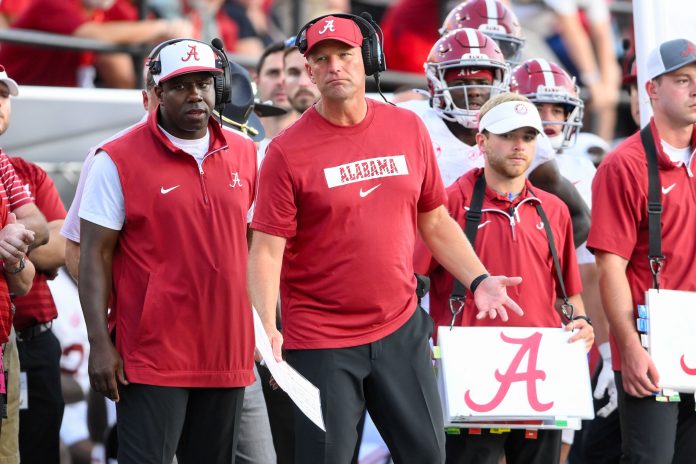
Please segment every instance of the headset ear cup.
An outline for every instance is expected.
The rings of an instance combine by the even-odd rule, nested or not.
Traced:
[[[363,40],[361,49],[366,75],[369,76],[373,75],[375,71],[374,64],[374,57],[373,57],[371,40],[368,38],[364,38]]]
[[[296,38],[296,45],[299,52],[304,55],[307,49],[307,47],[306,30],[309,26],[305,26],[299,33]],[[310,23],[310,24],[310,27],[312,23]]]
[[[224,74],[220,75],[216,75],[214,78],[215,96],[215,106],[221,105],[225,103],[224,96]]]
[[[227,69],[223,75],[223,82],[222,101],[225,103],[229,103],[231,100],[231,82],[228,70]]]

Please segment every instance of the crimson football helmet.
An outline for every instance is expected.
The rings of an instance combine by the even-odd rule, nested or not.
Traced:
[[[465,27],[475,29],[492,38],[497,42],[506,60],[512,65],[519,64],[521,51],[524,43],[519,22],[512,10],[498,0],[466,0],[451,10],[440,29],[440,34]]]
[[[425,63],[426,74],[430,95],[430,106],[444,119],[458,123],[474,130],[477,126],[479,109],[491,96],[509,91],[510,69],[495,41],[491,38],[474,29],[466,28],[448,32],[435,43]],[[491,83],[482,83],[462,84],[462,80],[484,80]]]
[[[559,66],[544,59],[532,59],[524,62],[513,70],[510,90],[525,96],[535,103],[541,103],[562,104],[565,110],[566,117],[564,122],[541,121],[545,124],[561,124],[563,128],[561,134],[549,138],[553,147],[559,149],[573,146],[581,129],[584,109],[584,103],[579,97],[579,89],[575,82],[575,78],[571,76]]]

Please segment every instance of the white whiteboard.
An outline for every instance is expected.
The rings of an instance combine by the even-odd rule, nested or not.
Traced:
[[[567,343],[571,333],[559,328],[490,327],[439,327],[438,340],[441,359],[439,376],[445,423],[532,419],[551,420],[574,418],[589,419],[594,417],[588,362],[583,342]]]

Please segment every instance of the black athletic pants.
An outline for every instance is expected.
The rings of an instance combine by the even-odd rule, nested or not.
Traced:
[[[25,464],[41,464],[59,462],[60,429],[64,410],[61,382],[60,361],[62,351],[58,340],[51,330],[47,330],[28,340],[16,339],[21,372],[26,372],[28,400],[28,408],[19,410],[19,446],[21,462]]]
[[[690,393],[681,393],[681,402],[657,402],[653,396],[642,398],[634,397],[625,393],[620,372],[614,372],[618,394],[618,406],[621,424],[622,454],[621,463],[670,464],[681,464],[694,463],[696,459],[696,411],[694,411],[694,395]]]
[[[319,389],[326,430],[325,434],[295,407],[295,462],[318,464],[348,464],[353,457],[358,436],[357,426],[365,407],[391,452],[394,463],[423,464],[444,463],[444,424],[428,342],[433,330],[432,320],[422,309],[417,309],[404,325],[391,334],[375,342],[350,348],[305,350],[287,350],[287,361]]]
[[[560,460],[561,436],[561,430],[540,430],[536,439],[525,438],[525,430],[513,430],[499,434],[495,434],[485,429],[481,430],[481,434],[469,434],[468,429],[461,429],[461,435],[447,435],[446,449],[447,457],[446,464],[499,464],[501,456],[506,456],[506,464],[558,464]]]
[[[171,464],[175,453],[179,464],[234,464],[239,420],[242,408],[244,388],[197,388],[165,387],[137,384],[119,385],[120,400],[117,405],[118,464]]]

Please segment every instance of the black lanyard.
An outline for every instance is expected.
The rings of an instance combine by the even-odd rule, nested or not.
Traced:
[[[486,185],[484,173],[480,175],[474,187],[471,201],[466,215],[465,234],[473,247],[475,248],[475,242],[479,224],[482,218],[482,208]],[[574,312],[574,307],[570,302],[566,291],[562,272],[552,231],[547,217],[540,203],[537,203],[536,208],[538,214],[544,226],[549,246],[562,295],[563,302],[561,309],[564,316],[570,323],[573,320]],[[466,291],[466,287],[455,278],[453,284],[453,289],[449,301],[449,305],[452,316],[450,327],[451,329],[454,324],[456,316],[461,312],[465,304]],[[528,187],[529,192],[534,195],[533,191]]]

